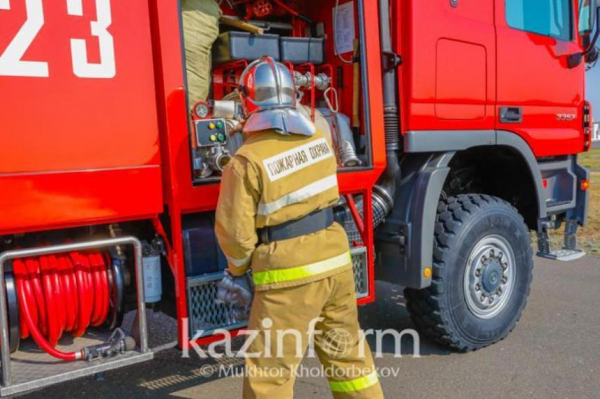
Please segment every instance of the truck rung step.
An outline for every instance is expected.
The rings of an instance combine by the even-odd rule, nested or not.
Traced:
[[[586,255],[585,251],[579,249],[573,250],[562,249],[562,250],[551,251],[550,253],[546,253],[538,252],[537,256],[543,258],[562,261],[573,261],[581,258]]]

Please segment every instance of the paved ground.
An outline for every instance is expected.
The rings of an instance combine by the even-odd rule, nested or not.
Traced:
[[[533,290],[524,316],[515,331],[504,341],[481,351],[468,354],[451,353],[428,342],[422,342],[420,358],[405,356],[400,359],[388,353],[376,361],[378,366],[397,368],[400,375],[383,379],[382,383],[387,398],[448,398],[479,397],[488,399],[514,397],[543,398],[600,398],[600,308],[598,304],[600,285],[600,258],[588,258],[570,263],[562,263],[537,260]],[[79,397],[96,398],[139,397],[208,398],[231,399],[241,397],[241,380],[234,378],[203,377],[200,372],[202,365],[216,365],[216,360],[182,359],[178,351],[171,349],[159,353],[154,361],[146,364],[108,373],[103,381],[87,379],[61,385],[30,395],[30,398],[70,398]],[[361,308],[362,328],[394,328],[400,330],[412,327],[399,287],[387,284],[378,284],[378,303]],[[301,378],[296,385],[296,398],[305,399],[330,398],[326,380],[317,378]],[[164,334],[166,329],[154,319],[153,331]]]

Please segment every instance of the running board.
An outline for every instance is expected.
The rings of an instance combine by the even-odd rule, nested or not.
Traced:
[[[565,228],[563,248],[558,250],[551,250],[550,246],[549,229],[558,229],[561,225],[553,221],[540,221],[538,224],[538,249],[537,256],[542,258],[561,261],[573,261],[581,258],[586,255],[585,251],[577,248],[577,239],[576,237],[578,226],[577,222],[572,220],[567,220]]]
[[[572,250],[564,249],[552,251],[548,253],[538,252],[537,256],[542,258],[561,261],[573,261],[581,258],[586,255],[585,251],[578,249]]]

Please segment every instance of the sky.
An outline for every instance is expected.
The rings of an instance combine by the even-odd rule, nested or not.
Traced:
[[[600,62],[596,67],[587,72],[587,83],[586,94],[587,100],[591,102],[593,106],[594,114],[596,121],[600,121]]]

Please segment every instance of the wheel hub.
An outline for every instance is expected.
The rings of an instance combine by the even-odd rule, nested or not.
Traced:
[[[464,293],[468,308],[477,318],[489,319],[497,315],[506,305],[513,291],[515,271],[515,257],[511,246],[502,236],[492,235],[484,238],[477,243],[470,255],[466,266],[464,282]]]
[[[494,259],[483,267],[483,271],[481,274],[481,284],[484,292],[488,294],[494,293],[501,285],[502,278],[503,272],[502,268],[498,259]]]

